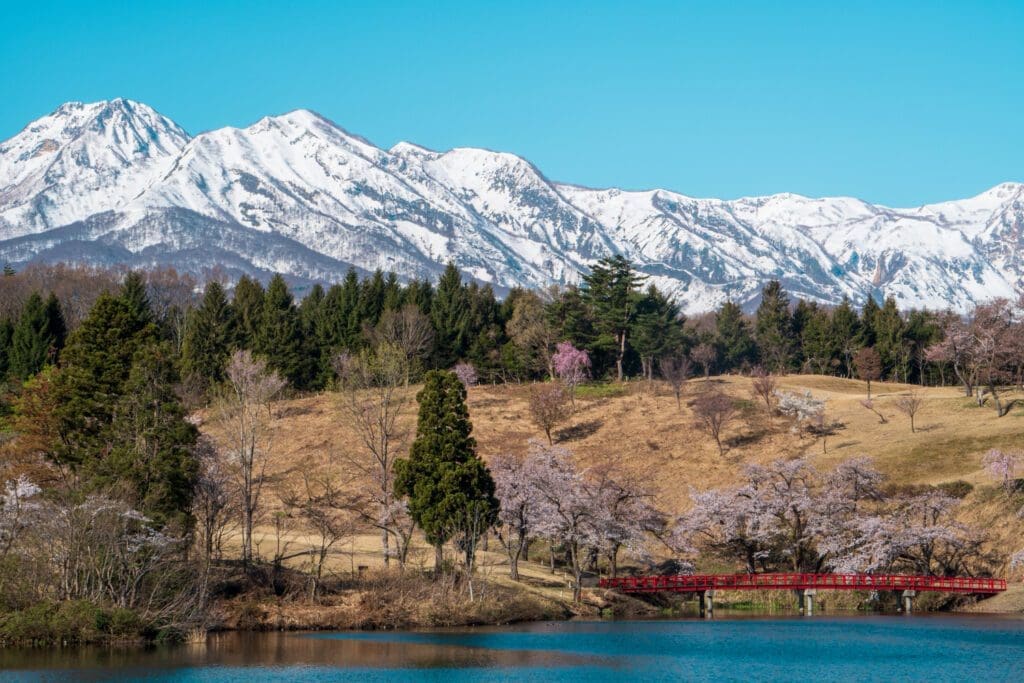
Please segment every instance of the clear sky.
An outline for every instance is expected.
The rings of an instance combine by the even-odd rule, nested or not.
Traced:
[[[850,195],[899,207],[969,196],[1005,180],[1024,181],[1024,1],[900,2],[567,2],[262,2],[37,2],[0,0],[0,140],[67,100],[93,101],[121,96],[146,102],[194,133],[226,125],[246,126],[264,115],[307,107],[384,147],[404,139],[437,149],[472,145],[519,153],[553,179],[593,186],[663,187],[695,196],[733,197],[787,191],[811,195]]]

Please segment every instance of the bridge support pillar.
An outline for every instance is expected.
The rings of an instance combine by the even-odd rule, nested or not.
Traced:
[[[816,595],[816,589],[811,588],[798,591],[799,603],[800,610],[807,616],[812,616],[814,612],[814,603]]]
[[[699,593],[699,599],[700,615],[707,618],[711,618],[713,614],[714,605],[713,607],[714,589],[710,589]]]
[[[901,593],[904,614],[909,614],[912,612],[913,604],[913,600],[916,596],[916,590],[905,590]]]

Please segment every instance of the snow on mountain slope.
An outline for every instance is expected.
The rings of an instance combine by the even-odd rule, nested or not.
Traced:
[[[1024,287],[1024,185],[1006,183],[970,199],[899,210],[844,197],[816,199],[787,194],[732,200],[698,199],[667,191],[598,190],[551,182],[528,161],[511,154],[466,147],[439,153],[404,141],[385,151],[311,112],[301,110],[262,119],[248,128],[223,128],[190,138],[180,127],[143,104],[116,100],[92,104],[68,103],[0,145],[0,261],[80,260],[92,263],[168,264],[201,275],[219,265],[234,274],[283,272],[300,282],[339,280],[348,268],[393,270],[405,277],[433,277],[451,259],[469,276],[505,292],[509,287],[573,283],[598,258],[617,253],[628,255],[653,282],[674,294],[689,313],[711,309],[729,298],[751,307],[767,279],[780,279],[793,293],[828,303],[892,294],[905,306],[964,309],[993,296],[1016,296]]]
[[[176,158],[189,137],[184,130],[146,105],[121,99],[93,104],[67,103],[51,114],[35,121],[14,137],[0,144],[0,240],[61,226],[106,210],[116,209],[138,194],[152,178]]]

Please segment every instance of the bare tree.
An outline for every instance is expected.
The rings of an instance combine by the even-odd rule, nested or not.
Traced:
[[[859,402],[863,407],[876,415],[879,419],[880,424],[884,424],[888,423],[888,418],[876,408],[873,400],[869,399],[864,399]]]
[[[221,554],[223,539],[229,527],[234,500],[231,494],[231,477],[223,462],[216,446],[211,439],[204,436],[199,439],[194,449],[199,465],[199,472],[196,481],[192,508],[196,521],[199,540],[205,562],[207,566]]]
[[[677,356],[667,356],[659,360],[659,368],[662,375],[672,388],[674,394],[677,401],[677,408],[681,408],[681,398],[686,382],[692,374],[692,364],[690,360],[687,356],[681,354]]]
[[[754,396],[761,399],[766,404],[766,411],[770,422],[773,416],[776,393],[778,388],[778,384],[775,376],[765,371],[763,367],[757,365],[752,372],[752,392]]]
[[[528,291],[515,300],[511,317],[506,325],[506,330],[513,343],[525,353],[533,370],[538,371],[546,371],[550,379],[555,379],[555,370],[552,359],[557,340],[556,331],[549,321],[545,310],[544,299],[535,291]]]
[[[334,363],[339,379],[339,403],[359,438],[362,452],[360,456],[345,455],[349,465],[357,472],[372,482],[372,488],[353,501],[367,504],[361,507],[363,519],[379,530],[385,567],[389,565],[392,554],[391,539],[398,541],[400,564],[404,565],[405,552],[402,531],[405,527],[398,516],[399,509],[393,493],[394,461],[400,454],[405,431],[402,421],[409,403],[409,391],[403,388],[408,377],[410,360],[407,350],[385,341],[355,357],[343,353],[335,357]]]
[[[900,396],[897,402],[897,408],[909,417],[912,433],[916,432],[915,423],[915,416],[919,411],[923,404],[923,398],[916,391],[912,391],[907,394]]]
[[[720,456],[724,456],[724,448],[721,437],[726,426],[732,420],[736,413],[736,409],[733,400],[722,392],[709,390],[701,393],[691,404],[695,416],[694,426],[713,438],[718,448]]]
[[[531,418],[535,425],[544,431],[549,443],[553,443],[552,430],[559,424],[569,417],[571,411],[564,387],[558,383],[548,383],[534,386],[530,392],[529,407]]]
[[[859,378],[867,383],[867,398],[871,399],[871,382],[880,379],[882,374],[882,364],[880,356],[876,350],[872,347],[864,347],[857,352],[854,357],[854,364]]]
[[[248,564],[253,560],[253,527],[261,492],[266,479],[266,467],[272,444],[273,420],[271,401],[279,395],[286,383],[275,372],[268,370],[265,361],[253,357],[248,350],[234,352],[226,367],[227,383],[217,404],[219,418],[227,451],[230,455],[240,480],[240,503],[242,515],[242,560]]]
[[[694,362],[701,366],[704,374],[705,380],[709,379],[710,373],[713,366],[717,359],[717,351],[711,344],[703,343],[698,345],[691,350],[690,355]]]
[[[385,343],[400,350],[406,359],[404,384],[408,386],[411,375],[417,372],[420,361],[430,348],[434,339],[434,330],[429,318],[414,304],[408,304],[398,310],[387,309],[382,315],[370,336],[373,347]]]

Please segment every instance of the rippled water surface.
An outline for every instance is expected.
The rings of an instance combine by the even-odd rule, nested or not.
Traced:
[[[602,680],[787,681],[1024,681],[1024,619],[981,616],[907,616],[874,616],[648,621],[541,623],[513,627],[407,632],[284,634],[223,634],[210,637],[206,644],[144,650],[86,648],[58,650],[0,650],[0,666],[4,680],[35,681],[49,680],[244,681],[446,681],[493,680],[522,681]]]

